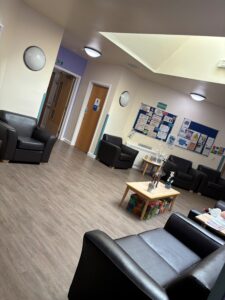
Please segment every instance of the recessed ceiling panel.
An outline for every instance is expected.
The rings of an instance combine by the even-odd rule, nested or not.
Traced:
[[[115,33],[101,32],[101,34],[126,52],[151,70],[156,73],[170,75],[204,81],[225,84],[225,69],[216,67],[221,59],[225,59],[225,37],[186,36],[176,35],[135,34],[129,33]]]

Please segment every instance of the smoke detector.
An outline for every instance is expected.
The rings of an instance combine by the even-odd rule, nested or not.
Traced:
[[[225,70],[225,59],[223,59],[219,61],[217,65],[218,68],[224,68]]]

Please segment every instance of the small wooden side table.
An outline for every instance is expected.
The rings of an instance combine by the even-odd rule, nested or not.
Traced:
[[[149,166],[153,167],[151,168],[155,167],[156,168],[155,173],[158,172],[162,165],[161,163],[158,163],[149,159],[145,157],[143,159],[143,171],[142,173],[144,176]]]

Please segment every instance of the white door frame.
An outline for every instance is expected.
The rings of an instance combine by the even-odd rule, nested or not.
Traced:
[[[59,139],[69,144],[72,144],[72,142],[65,138],[64,135],[68,125],[69,120],[71,115],[72,109],[74,105],[77,93],[80,84],[81,78],[81,76],[62,67],[55,65],[54,68],[62,71],[75,77],[76,78],[75,83],[72,90],[67,108],[64,116],[62,125],[59,133],[58,138]]]
[[[84,100],[82,105],[78,119],[73,135],[71,143],[71,145],[75,145],[79,132],[81,127],[85,112],[92,90],[94,84],[104,87],[108,88],[108,90],[104,104],[102,109],[101,114],[97,123],[94,135],[93,136],[92,141],[89,148],[89,150],[95,138],[95,135],[101,118],[111,90],[112,84],[110,84],[103,82],[92,80],[91,80],[88,85],[88,86]]]

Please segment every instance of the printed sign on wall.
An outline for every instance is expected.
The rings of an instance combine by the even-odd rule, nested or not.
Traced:
[[[153,107],[142,103],[134,124],[133,128],[135,131],[148,136],[154,138],[164,141],[166,141],[168,136],[170,133],[174,125],[176,118],[176,116],[163,110],[162,109]]]

